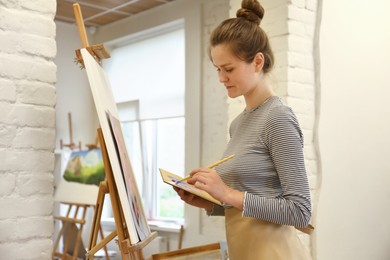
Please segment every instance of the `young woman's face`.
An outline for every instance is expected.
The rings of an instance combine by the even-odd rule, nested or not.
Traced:
[[[229,47],[225,44],[221,44],[216,46],[211,49],[211,55],[212,61],[218,72],[219,80],[224,85],[227,90],[228,97],[234,98],[243,95],[248,95],[256,88],[258,81],[259,72],[256,66],[255,62],[248,63],[244,61],[233,55]]]

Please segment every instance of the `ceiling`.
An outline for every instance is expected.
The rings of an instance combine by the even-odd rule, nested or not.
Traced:
[[[75,23],[75,18],[73,10],[73,3],[79,3],[84,21],[85,27],[97,27],[108,24],[127,17],[140,13],[161,5],[175,1],[176,0],[79,0],[81,1],[73,0],[57,0],[57,11],[55,19],[59,21],[70,23]]]

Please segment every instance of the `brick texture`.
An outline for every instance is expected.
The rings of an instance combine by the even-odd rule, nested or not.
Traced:
[[[0,112],[0,179],[0,260],[21,259],[51,259],[52,245],[53,221],[52,215],[53,207],[53,181],[54,159],[55,125],[55,98],[56,66],[53,61],[56,54],[55,29],[54,17],[56,9],[56,0],[50,0],[0,0]]]

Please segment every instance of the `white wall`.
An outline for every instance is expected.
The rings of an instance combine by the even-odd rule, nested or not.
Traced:
[[[57,3],[53,0],[47,1],[0,1],[0,155],[0,260],[16,259],[38,259],[47,260],[52,258],[52,246],[53,220],[52,216],[53,200],[54,141],[55,129],[55,96],[56,66],[53,61],[56,54],[54,17]]]
[[[322,162],[322,188],[319,201],[317,235],[318,260],[344,260],[348,259],[359,260],[390,260],[390,190],[389,186],[390,182],[390,71],[390,2],[386,0],[362,0],[358,1],[336,0],[325,0],[323,6],[320,40],[321,62],[321,84],[322,98],[320,126],[320,143]]]
[[[81,43],[76,25],[69,24],[56,21],[57,29],[56,41],[57,45],[57,54],[55,61],[57,68],[57,78],[56,89],[57,93],[56,116],[56,148],[60,148],[60,138],[66,144],[70,143],[68,120],[68,113],[72,113],[73,142],[77,145],[82,141],[82,149],[87,149],[86,144],[94,143],[98,126],[97,116],[85,70],[82,70],[79,65],[74,62],[74,58],[76,58],[75,50],[82,48]],[[89,44],[94,44],[91,40]]]

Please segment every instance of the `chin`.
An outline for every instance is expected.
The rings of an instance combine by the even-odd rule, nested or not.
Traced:
[[[236,98],[240,96],[240,95],[236,93],[232,93],[228,92],[227,94],[229,98]]]

